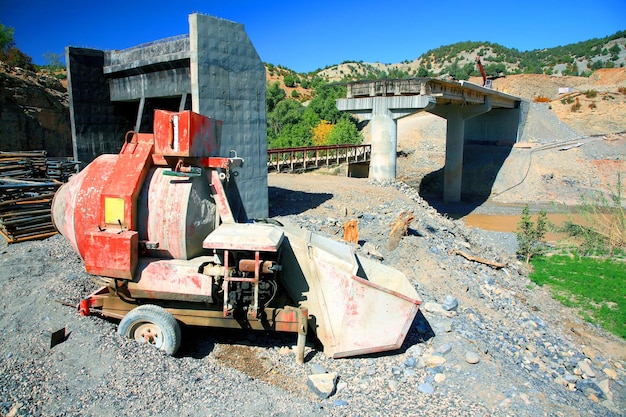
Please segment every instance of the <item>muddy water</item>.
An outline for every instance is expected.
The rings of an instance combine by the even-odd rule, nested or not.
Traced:
[[[506,232],[517,232],[517,225],[521,218],[521,209],[519,214],[512,215],[510,214],[497,215],[481,214],[470,214],[462,218],[465,224],[470,227],[474,227],[486,230]],[[576,222],[580,220],[578,216],[566,213],[547,213],[547,217],[548,221],[558,226],[562,226],[567,221],[572,221]],[[550,232],[546,233],[545,240],[551,242],[555,242],[564,239],[565,235]],[[536,215],[532,215],[533,222],[536,222]]]

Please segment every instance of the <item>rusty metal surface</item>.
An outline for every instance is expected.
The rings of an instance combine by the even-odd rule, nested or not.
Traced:
[[[165,156],[188,157],[207,157],[216,155],[220,147],[222,121],[209,118],[190,111],[174,112],[162,110],[155,110],[154,117],[154,127],[155,149],[156,153]]]
[[[268,171],[275,170],[278,172],[287,171],[294,171],[312,169],[333,164],[346,163],[366,162],[370,160],[371,154],[371,145],[367,144],[360,145],[333,145],[271,149],[267,151],[268,155]]]
[[[212,291],[213,281],[212,277],[201,273],[203,265],[212,261],[213,257],[203,256],[189,260],[140,258],[135,279],[128,283],[128,292],[132,298],[142,298],[158,300],[171,300],[201,302],[213,302]]]
[[[86,238],[88,231],[97,229],[100,218],[100,197],[102,189],[109,177],[118,155],[101,155],[93,161],[79,173],[73,177],[57,191],[52,206],[52,212],[54,223],[60,233],[66,237],[76,252],[84,258],[84,252],[88,244]]]
[[[178,320],[186,325],[193,326],[214,327],[240,329],[267,330],[296,333],[307,335],[306,317],[308,317],[308,310],[304,308],[289,307],[279,308],[264,308],[263,313],[257,318],[247,317],[243,318],[223,317],[221,308],[217,306],[213,307],[198,303],[161,303],[160,304]],[[119,319],[123,318],[128,312],[138,305],[126,302],[117,297],[108,287],[102,287],[85,299],[90,308],[92,313],[96,312],[104,316]]]

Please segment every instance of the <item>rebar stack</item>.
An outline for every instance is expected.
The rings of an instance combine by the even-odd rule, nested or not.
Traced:
[[[4,152],[0,152],[0,177],[25,178],[45,178],[47,169],[46,162],[46,151],[32,151]]]
[[[80,162],[72,160],[71,158],[49,158],[46,160],[47,172],[47,178],[63,182],[64,183],[68,181],[69,177],[77,172],[77,168]]]
[[[10,243],[50,236],[56,233],[56,229],[52,222],[51,215],[51,204],[55,191],[63,184],[57,181],[44,179],[20,179],[0,178],[0,233]]]
[[[18,152],[0,152],[0,234],[10,243],[47,237],[57,233],[51,217],[51,208],[52,200],[56,191],[72,174],[76,173],[79,162],[74,161],[70,158],[46,158],[46,151],[20,151]]]

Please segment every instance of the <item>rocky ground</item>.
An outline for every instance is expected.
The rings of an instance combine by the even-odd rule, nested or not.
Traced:
[[[387,354],[334,360],[326,358],[313,338],[308,341],[305,365],[297,365],[292,351],[293,336],[213,330],[184,329],[183,346],[174,358],[116,335],[116,323],[96,317],[82,317],[58,300],[74,304],[96,287],[63,237],[2,247],[0,254],[0,284],[2,300],[0,326],[0,411],[5,415],[132,415],[136,416],[259,415],[335,415],[339,416],[400,415],[552,415],[557,416],[624,415],[626,400],[626,343],[587,323],[551,299],[547,289],[534,286],[526,277],[526,268],[514,258],[516,240],[513,235],[468,229],[461,221],[442,216],[422,199],[414,189],[401,183],[375,184],[367,180],[314,174],[298,175],[269,175],[271,214],[281,221],[294,223],[339,240],[345,219],[358,219],[360,244],[355,250],[405,272],[425,302],[401,349]],[[415,213],[415,219],[396,250],[387,250],[388,227],[403,210]],[[320,397],[307,386],[308,376],[317,373],[337,373],[333,393],[327,398]],[[507,265],[499,270],[456,254],[455,250]],[[65,327],[69,335],[64,342],[50,349],[50,332]]]

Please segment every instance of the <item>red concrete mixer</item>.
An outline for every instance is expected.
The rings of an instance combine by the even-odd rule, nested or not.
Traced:
[[[222,123],[189,111],[171,112],[156,110],[153,134],[129,132],[119,155],[101,155],[57,191],[52,208],[54,224],[84,261],[86,271],[102,281],[103,286],[80,302],[80,313],[86,315],[93,312],[120,320],[119,333],[138,341],[151,343],[173,355],[181,343],[180,325],[237,328],[298,333],[297,360],[302,363],[307,330],[311,325],[329,357],[341,357],[397,349],[403,342],[420,305],[416,291],[403,274],[372,260],[354,255],[350,246],[298,228],[272,221],[254,222],[247,219],[237,196],[233,169],[243,166],[243,158],[218,156]]]

